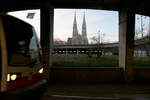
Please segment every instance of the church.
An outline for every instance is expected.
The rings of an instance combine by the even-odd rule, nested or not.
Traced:
[[[76,14],[75,12],[74,18],[73,27],[72,38],[68,38],[67,44],[68,43],[70,45],[84,45],[88,44],[87,32],[86,27],[85,12],[83,16],[82,30],[82,34],[79,34],[77,26],[76,15]]]

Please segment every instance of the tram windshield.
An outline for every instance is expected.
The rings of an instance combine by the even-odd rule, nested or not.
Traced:
[[[5,29],[6,37],[7,46],[8,54],[8,65],[11,66],[28,66],[33,65],[39,63],[40,63],[40,61],[39,57],[40,57],[39,53],[39,48],[37,39],[35,30],[34,29],[32,26],[16,18],[8,16],[4,16],[6,17],[3,17],[4,29]]]

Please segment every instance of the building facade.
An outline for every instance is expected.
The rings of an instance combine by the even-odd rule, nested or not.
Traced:
[[[68,42],[69,40],[68,44],[73,45],[79,45],[83,44],[84,45],[88,44],[87,32],[86,27],[85,12],[83,18],[82,30],[82,34],[79,34],[77,26],[76,15],[76,14],[75,12],[74,18],[73,27],[72,38],[67,38],[69,39]]]

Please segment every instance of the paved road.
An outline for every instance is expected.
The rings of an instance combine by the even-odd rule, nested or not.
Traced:
[[[41,98],[41,100],[150,100],[150,85],[148,84],[129,85],[118,84],[101,84],[97,85],[49,85],[47,92]]]

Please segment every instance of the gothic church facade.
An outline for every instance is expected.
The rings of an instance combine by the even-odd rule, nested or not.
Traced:
[[[88,40],[87,35],[86,24],[85,15],[84,13],[83,19],[82,30],[82,34],[79,34],[78,31],[76,18],[76,14],[75,12],[74,18],[73,27],[72,38],[68,38],[68,44],[75,45],[84,45],[88,44]]]

